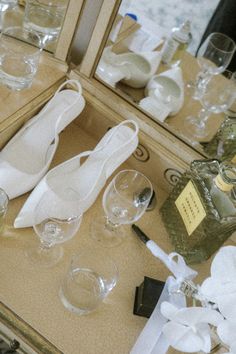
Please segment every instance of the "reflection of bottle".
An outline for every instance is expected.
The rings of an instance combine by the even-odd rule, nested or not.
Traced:
[[[186,20],[180,27],[174,28],[172,29],[170,37],[167,39],[163,47],[162,56],[162,62],[169,65],[174,66],[179,64],[183,53],[186,49],[190,42],[192,38],[191,31],[191,26],[190,21]]]
[[[221,125],[217,132],[214,136],[210,141],[206,143],[202,143],[204,151],[211,157],[221,159],[219,160],[232,159],[235,155],[236,157],[236,117],[227,117],[223,123]]]
[[[160,209],[163,221],[168,232],[171,240],[175,247],[176,251],[183,255],[188,263],[196,263],[204,261],[212,255],[236,229],[236,200],[233,191],[233,186],[236,186],[236,164],[230,163],[219,163],[218,160],[206,160],[204,161],[193,161],[190,170],[185,173],[182,177]]]

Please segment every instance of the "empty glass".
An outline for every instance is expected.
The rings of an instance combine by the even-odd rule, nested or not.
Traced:
[[[184,125],[188,132],[196,138],[202,138],[206,137],[210,133],[207,129],[207,124],[208,118],[212,113],[216,113],[214,114],[225,112],[233,103],[236,97],[236,82],[235,77],[231,72],[226,70],[223,75],[217,75],[211,77],[206,85],[204,95],[199,99],[203,107],[197,116],[190,116],[186,118]]]
[[[110,247],[118,245],[122,240],[125,234],[125,230],[120,225],[131,224],[137,221],[145,212],[148,206],[153,193],[152,183],[140,172],[133,170],[123,170],[116,175],[107,187],[103,195],[103,207],[105,212],[105,216],[98,217],[91,223],[91,236],[98,241],[107,246]]]
[[[20,27],[10,27],[5,29],[4,29],[0,36],[0,84],[6,85],[8,87],[13,90],[21,90],[30,87],[37,71],[40,55],[42,48],[42,43],[38,34],[32,31],[26,30]]]
[[[72,190],[68,190],[67,199],[62,199],[54,193],[47,192],[43,195],[35,209],[34,222],[33,229],[38,236],[40,241],[38,245],[27,250],[26,253],[29,259],[36,264],[45,267],[49,267],[55,265],[61,258],[63,254],[63,249],[59,244],[63,243],[71,239],[75,235],[78,230],[83,217],[78,214],[78,202],[77,193]]]
[[[80,252],[79,254],[73,256],[71,262],[69,270],[63,281],[59,291],[59,296],[64,306],[69,310],[79,315],[87,314],[97,309],[107,295],[109,294],[116,284],[118,279],[118,271],[117,267],[110,257],[102,250],[89,249]]]
[[[27,0],[25,9],[24,22],[24,27],[36,31],[40,35],[43,40],[44,44],[48,41],[56,39],[59,35],[65,14],[67,8],[68,0]]]
[[[7,195],[5,191],[4,190],[0,188],[0,235],[2,235],[4,230],[4,221],[8,206],[8,204],[9,200]]]
[[[212,75],[216,75],[222,73],[226,69],[230,62],[234,53],[235,49],[235,44],[233,40],[229,37],[224,34],[220,33],[211,33],[202,44],[198,51],[197,56],[197,62],[200,67],[201,71],[198,73],[196,82],[188,85],[189,87],[193,86],[195,90],[193,96],[194,99],[200,99],[204,92],[205,86]]]

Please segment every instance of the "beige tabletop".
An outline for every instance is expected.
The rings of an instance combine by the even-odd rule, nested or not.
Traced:
[[[62,305],[58,296],[58,289],[68,267],[71,255],[90,246],[94,251],[95,256],[98,245],[91,238],[89,232],[90,224],[95,214],[102,213],[101,198],[102,192],[97,201],[84,215],[82,224],[76,236],[64,244],[64,258],[56,267],[49,269],[42,269],[30,264],[25,255],[27,248],[38,240],[32,228],[18,230],[11,227],[12,223],[27,196],[22,196],[10,202],[5,233],[1,238],[0,257],[1,261],[0,274],[0,300],[57,347],[65,354],[126,354],[130,351],[148,319],[133,315],[133,308],[135,287],[141,284],[145,275],[164,281],[169,273],[165,267],[158,259],[154,258],[141,242],[132,233],[128,225],[126,241],[118,247],[106,250],[117,264],[119,269],[119,280],[117,285],[101,307],[95,312],[86,316],[78,316],[67,311]],[[77,126],[72,123],[61,135],[60,146],[54,161],[54,165],[83,150],[95,147],[95,141]],[[168,240],[166,232],[159,216],[158,210],[167,194],[154,185],[157,195],[157,207],[152,211],[146,213],[137,223],[143,230],[167,252],[171,251],[172,247]],[[198,282],[209,274],[209,262],[195,267],[199,272]]]

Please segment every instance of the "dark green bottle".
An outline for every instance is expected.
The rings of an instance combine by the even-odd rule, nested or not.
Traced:
[[[184,256],[187,263],[199,263],[209,258],[213,253],[217,251],[236,229],[236,200],[233,191],[233,187],[236,186],[236,164],[229,162],[221,163],[217,160],[201,160],[192,162],[189,170],[183,174],[179,181],[169,196],[160,209],[161,216],[171,241],[177,252]]]

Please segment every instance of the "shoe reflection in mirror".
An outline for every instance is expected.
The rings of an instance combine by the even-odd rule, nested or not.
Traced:
[[[96,199],[99,193],[104,186],[108,178],[124,161],[128,159],[135,150],[138,144],[138,133],[139,129],[137,123],[131,120],[127,120],[112,128],[105,134],[93,151],[89,151],[83,152],[50,170],[35,188],[26,201],[15,220],[14,226],[17,228],[32,226],[34,215],[34,209],[41,197],[46,192],[52,192],[57,194],[62,200],[67,198],[67,191],[70,189],[77,192],[79,196],[78,209],[78,214],[81,215],[91,206]],[[87,156],[86,160],[81,166],[80,162],[81,158]]]
[[[34,117],[27,122],[0,152],[0,187],[6,191],[10,199],[17,197],[33,189],[47,171],[56,151],[59,141],[59,133],[79,115],[85,106],[85,101],[82,95],[82,89],[80,83],[76,80],[68,80],[61,85],[54,95],[40,112]],[[76,89],[66,88],[67,83]]]
[[[175,67],[158,75],[154,75],[149,81],[145,89],[146,99],[141,100],[139,104],[141,107],[150,113],[158,120],[163,122],[167,115],[165,116],[166,113],[171,116],[177,114],[182,107],[184,102],[184,84],[183,80],[182,71],[180,67]],[[151,106],[152,104],[159,108],[155,112]]]
[[[157,98],[153,97],[146,97],[139,101],[139,105],[142,109],[151,114],[156,121],[159,121],[164,122],[165,119],[169,116],[170,112],[170,108],[161,100]]]
[[[143,88],[156,71],[159,65],[161,60],[161,56],[160,52],[155,51],[151,52],[143,52],[137,53],[129,52],[120,54],[116,54],[112,52],[112,47],[106,47],[104,51],[97,68],[96,73],[100,79],[115,88],[116,83],[120,81],[124,82],[125,84],[134,88]]]

